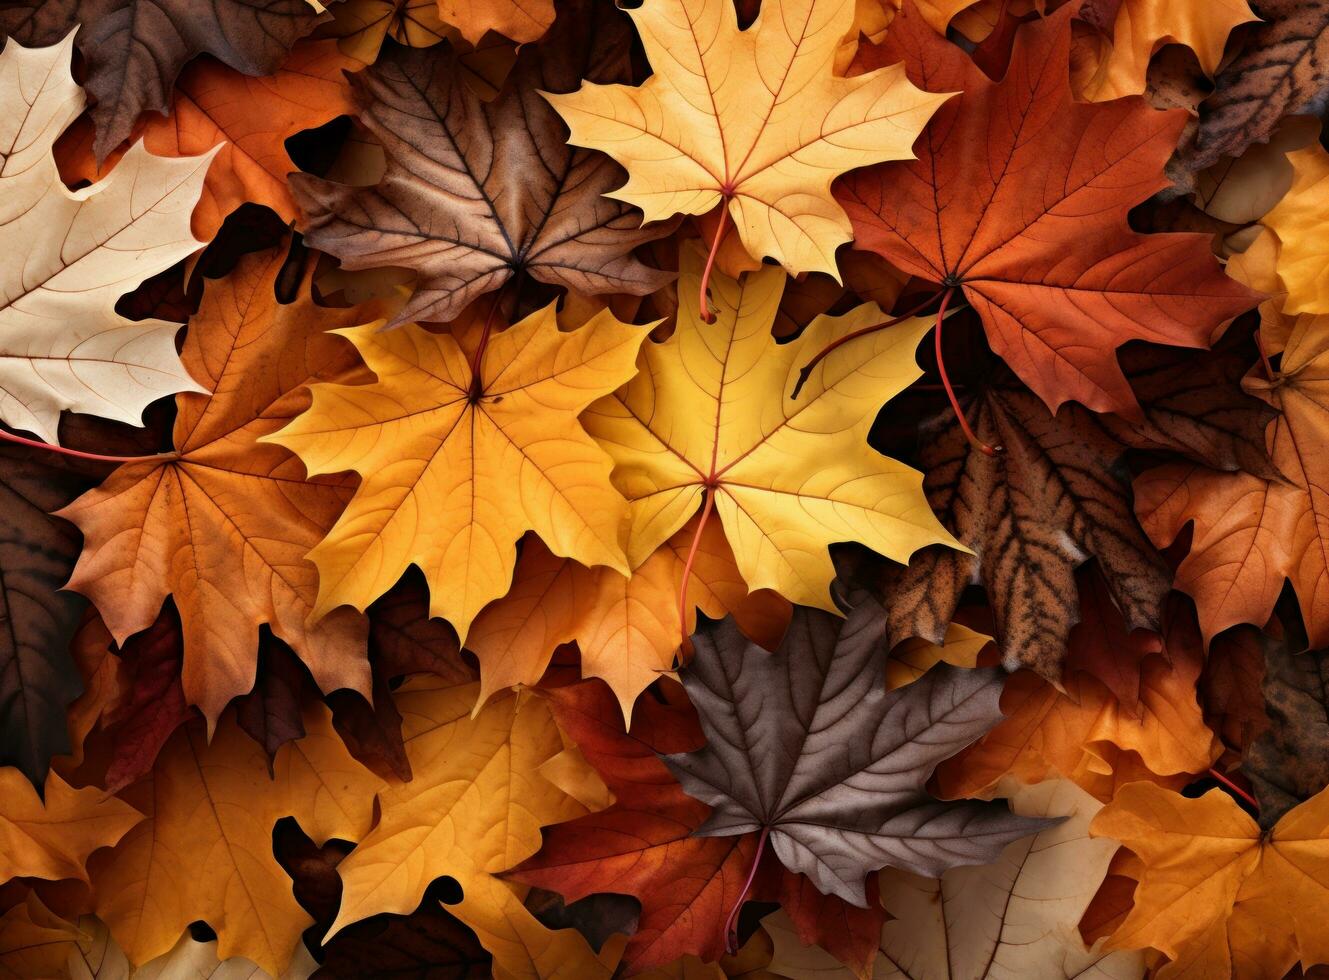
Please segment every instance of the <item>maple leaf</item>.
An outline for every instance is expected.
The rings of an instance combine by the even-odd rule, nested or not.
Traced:
[[[327,30],[339,38],[339,47],[346,54],[366,64],[372,64],[378,59],[384,40],[389,37],[399,44],[411,47],[429,47],[442,41],[449,36],[449,28],[441,21],[437,0],[344,0],[333,9],[334,22]]]
[[[9,907],[0,918],[0,977],[4,980],[28,980],[33,977],[51,977],[64,976],[62,972],[81,935],[77,927],[53,914],[34,893],[28,892],[22,899]]]
[[[1323,837],[1329,793],[1321,793],[1285,814],[1270,831],[1264,831],[1221,790],[1212,790],[1193,800],[1146,782],[1124,786],[1113,801],[1095,817],[1089,832],[1119,840],[1142,861],[1133,910],[1109,940],[1109,947],[1123,949],[1155,947],[1173,961],[1159,973],[1163,977],[1183,975],[1224,977],[1281,978],[1299,960],[1307,966],[1329,961],[1329,940],[1321,910],[1326,902],[1325,882],[1329,880],[1329,842]]]
[[[1253,626],[1243,626],[1220,634],[1211,641],[1207,660],[1199,682],[1199,693],[1207,724],[1222,740],[1226,747],[1242,754],[1268,725],[1261,685],[1265,670],[1264,638]]]
[[[984,585],[995,619],[995,636],[1009,666],[1028,666],[1059,684],[1070,631],[1082,614],[1074,581],[1075,568],[1093,556],[1115,603],[1126,616],[1125,630],[1155,629],[1171,576],[1131,512],[1129,474],[1120,463],[1126,448],[1186,456],[1223,470],[1241,469],[1274,478],[1264,447],[1264,429],[1272,415],[1266,406],[1236,385],[1256,353],[1247,333],[1234,328],[1207,354],[1146,348],[1128,351],[1122,360],[1141,403],[1135,419],[1096,414],[1072,403],[1050,415],[1042,401],[999,366],[976,362],[964,412],[978,440],[1005,449],[995,457],[976,449],[949,407],[921,421],[919,461],[926,473],[924,488],[934,511],[972,553],[932,548],[915,557],[907,568],[886,567],[876,585],[888,605],[893,643],[914,635],[940,642],[964,590],[975,578]]]
[[[343,603],[362,609],[387,590],[412,563],[423,569],[430,588],[430,614],[447,618],[463,642],[480,608],[508,590],[519,536],[533,529],[554,553],[627,572],[618,538],[624,503],[609,483],[609,460],[576,419],[589,403],[626,380],[646,330],[620,322],[605,310],[576,331],[560,332],[552,304],[493,337],[474,320],[453,325],[452,333],[431,333],[414,324],[382,333],[382,321],[339,332],[356,346],[378,382],[359,386],[315,384],[311,408],[275,435],[263,437],[298,453],[312,476],[355,469],[364,479],[340,519],[308,555],[320,570],[319,594],[312,613],[318,618]]]
[[[1263,223],[1278,235],[1279,251],[1276,266],[1277,275],[1287,295],[1282,304],[1283,311],[1288,314],[1303,313],[1329,314],[1329,250],[1324,241],[1324,228],[1329,219],[1329,152],[1315,142],[1310,147],[1288,154],[1287,158],[1295,171],[1292,186],[1277,205],[1263,219]]]
[[[1177,568],[1175,587],[1194,597],[1206,640],[1232,625],[1266,622],[1287,579],[1293,584],[1312,645],[1329,645],[1329,499],[1327,495],[1329,458],[1324,451],[1324,412],[1329,403],[1329,345],[1326,341],[1329,316],[1304,314],[1293,319],[1274,382],[1252,374],[1243,381],[1244,388],[1283,410],[1267,432],[1271,459],[1286,479],[1243,473],[1220,473],[1192,463],[1170,462],[1144,472],[1134,482],[1136,512],[1145,531],[1160,547],[1170,544],[1187,525],[1194,523],[1189,552]],[[1278,314],[1266,303],[1264,331],[1283,327],[1271,322]]]
[[[227,215],[247,201],[270,207],[286,222],[295,220],[298,213],[287,187],[287,174],[295,168],[283,143],[298,131],[318,126],[339,114],[353,111],[343,70],[360,67],[359,63],[338,53],[334,41],[299,43],[284,62],[262,78],[253,78],[211,60],[197,61],[185,69],[175,86],[169,116],[148,115],[133,129],[130,139],[141,139],[147,150],[162,157],[178,157],[205,153],[220,145],[203,185],[203,192],[192,218],[192,233],[203,242],[213,240]],[[110,171],[122,155],[113,149],[99,165],[92,150],[93,130],[80,119],[56,145],[56,157],[65,181],[97,180]]]
[[[1198,4],[1171,2],[1167,0],[1093,0],[1080,6],[1077,16],[1098,28],[1097,43],[1077,44],[1072,54],[1073,85],[1079,97],[1097,102],[1145,93],[1146,76],[1152,55],[1167,43],[1183,44],[1193,50],[1205,74],[1213,76],[1218,70],[1230,32],[1239,25],[1257,20],[1246,0],[1219,0]]]
[[[626,578],[608,567],[588,569],[568,559],[556,557],[536,539],[525,541],[510,591],[483,610],[468,633],[467,646],[481,662],[481,704],[501,689],[517,685],[534,686],[542,677],[556,647],[575,640],[581,653],[582,677],[602,677],[616,693],[628,727],[636,697],[662,674],[670,671],[683,638],[674,609],[688,564],[687,559],[693,537],[699,542],[690,569],[692,588],[686,631],[693,632],[697,608],[713,619],[734,611],[751,634],[777,643],[790,614],[787,602],[769,592],[750,597],[720,528],[712,524],[698,532],[695,526],[684,526]]]
[[[5,765],[0,771],[0,884],[19,877],[55,880],[70,878],[88,881],[85,866],[90,855],[99,848],[116,844],[142,819],[142,814],[122,801],[110,797],[95,787],[73,788],[56,772],[47,773],[42,796],[19,770]]]
[[[820,271],[836,276],[835,249],[852,237],[849,222],[828,191],[831,179],[851,168],[908,157],[916,135],[946,96],[924,93],[906,81],[898,67],[842,78],[832,74],[838,46],[854,22],[854,4],[838,0],[766,0],[754,24],[740,31],[732,3],[659,0],[630,11],[654,73],[641,86],[585,84],[575,93],[548,97],[570,127],[572,143],[610,152],[629,172],[629,181],[610,195],[641,208],[648,223],[680,213],[702,215],[722,204],[751,256],[772,256],[791,273]]]
[[[559,756],[561,736],[545,701],[525,693],[492,702],[472,718],[478,687],[425,677],[410,681],[396,692],[414,780],[382,790],[377,801],[383,815],[372,831],[357,837],[357,848],[337,867],[343,883],[341,905],[325,943],[350,924],[379,913],[408,914],[416,908],[433,878],[448,874],[460,884],[464,898],[449,910],[474,931],[496,960],[496,972],[512,975],[550,975],[556,963],[571,976],[608,975],[582,938],[570,930],[549,932],[525,910],[514,887],[494,877],[539,849],[539,826],[580,817],[587,809],[541,774],[546,763]]]
[[[938,801],[923,790],[937,764],[969,744],[999,721],[1000,671],[939,666],[908,686],[883,696],[882,679],[889,654],[881,606],[866,599],[842,623],[830,614],[798,607],[784,640],[772,654],[743,637],[730,619],[694,636],[695,656],[679,673],[708,738],[705,748],[664,758],[686,792],[714,808],[698,836],[736,836],[760,831],[788,870],[806,875],[822,892],[866,907],[863,878],[885,865],[934,876],[956,865],[987,863],[1009,841],[1039,831],[1047,822],[1013,816],[1002,803]]]
[[[122,466],[103,484],[60,512],[82,529],[86,545],[68,585],[93,599],[117,643],[152,624],[167,594],[174,596],[184,631],[184,693],[213,724],[230,699],[253,688],[259,625],[266,623],[298,652],[324,691],[347,686],[368,693],[369,671],[363,655],[366,623],[348,609],[311,627],[306,621],[314,602],[316,572],[303,558],[331,527],[351,494],[351,478],[305,477],[298,461],[282,448],[261,442],[309,404],[303,387],[317,380],[361,380],[366,376],[349,346],[323,332],[329,327],[361,321],[368,309],[334,310],[315,306],[308,297],[308,275],[295,302],[279,304],[273,290],[284,256],[274,251],[245,257],[231,275],[208,285],[200,311],[192,320],[183,355],[189,369],[214,393],[178,396],[174,438],[176,453]]]
[[[282,973],[311,920],[293,900],[289,882],[272,855],[272,827],[280,818],[292,815],[315,840],[360,838],[370,827],[374,795],[383,783],[351,759],[330,726],[326,708],[311,704],[302,720],[307,734],[280,749],[269,781],[266,752],[227,718],[208,742],[201,722],[178,730],[157,758],[152,774],[120,794],[147,816],[112,850],[97,854],[89,870],[96,911],[133,963],[143,963],[170,950],[190,922],[203,918],[218,932],[218,957],[244,956],[274,976]]]
[[[1218,324],[1255,304],[1255,294],[1223,275],[1201,236],[1173,233],[1142,236],[1126,226],[1126,211],[1168,184],[1161,172],[1186,118],[1183,113],[1156,112],[1140,97],[1099,104],[1075,104],[1067,77],[1071,4],[1054,14],[1021,30],[1006,77],[993,84],[960,49],[946,42],[908,8],[895,20],[883,46],[861,50],[857,63],[866,68],[903,59],[911,78],[927,88],[964,91],[940,109],[918,144],[919,159],[855,172],[837,185],[836,196],[853,221],[856,247],[877,252],[905,271],[962,294],[982,317],[991,347],[1052,410],[1071,399],[1097,411],[1133,412],[1136,402],[1116,360],[1116,349],[1131,339],[1187,347],[1205,347]]]
[[[30,243],[23,249],[9,249],[0,265],[0,331],[7,355],[0,376],[0,418],[12,427],[30,430],[46,441],[54,441],[60,410],[69,409],[136,425],[149,401],[195,387],[175,353],[176,324],[152,319],[131,323],[112,309],[118,296],[199,248],[188,229],[188,213],[197,199],[211,155],[173,160],[152,157],[137,144],[108,178],[82,191],[70,193],[61,182],[50,149],[62,129],[81,111],[85,98],[69,73],[72,37],[50,47],[29,49],[11,41],[0,55],[0,99],[8,108],[0,133],[0,234],[5,241]]]
[[[1241,42],[1214,79],[1214,91],[1201,103],[1199,125],[1192,139],[1178,149],[1178,165],[1189,171],[1204,170],[1224,156],[1237,157],[1251,144],[1267,141],[1285,116],[1315,111],[1323,103],[1329,80],[1329,0],[1257,0],[1256,6],[1263,23],[1241,30]]]
[[[882,902],[889,916],[879,938],[882,966],[875,976],[979,980],[996,977],[1072,978],[1087,974],[1113,980],[1134,980],[1145,973],[1142,954],[1105,950],[1101,941],[1088,949],[1075,928],[1105,876],[1117,842],[1089,837],[1089,824],[1102,805],[1068,780],[1050,780],[1029,787],[1009,778],[998,787],[1015,813],[1031,818],[1065,818],[1035,835],[1007,845],[997,860],[987,866],[951,868],[938,881],[895,870],[882,871]],[[783,912],[762,921],[775,943],[772,971],[789,976],[848,980],[853,974],[819,948],[799,945]]]
[[[1111,797],[1111,787],[1131,775],[1165,777],[1204,771],[1218,753],[1196,698],[1196,686],[1204,661],[1204,647],[1191,615],[1189,619],[1180,603],[1169,603],[1163,634],[1135,634],[1134,643],[1115,647],[1117,661],[1106,679],[1075,665],[1089,665],[1100,659],[1084,648],[1099,643],[1092,620],[1073,630],[1065,677],[1057,687],[1027,671],[1009,677],[1000,701],[1005,718],[973,745],[939,767],[935,784],[946,797],[986,795],[1008,773],[1026,782],[1036,782],[1052,771],[1070,778],[1095,795]],[[1101,589],[1094,577],[1083,573],[1078,578],[1083,603]],[[1108,635],[1125,633],[1121,613],[1108,608]],[[1130,684],[1125,698],[1116,692],[1128,679]]]
[[[99,162],[128,137],[141,112],[168,110],[172,88],[185,64],[199,54],[210,54],[228,66],[252,76],[268,75],[278,67],[295,41],[310,32],[323,19],[300,0],[26,0],[14,0],[0,9],[0,37],[8,36],[27,46],[51,46],[80,26],[76,42],[87,63],[87,90],[93,97],[92,118],[97,130],[94,152]]]
[[[584,74],[612,81],[628,77],[631,34],[622,16],[604,3],[572,3],[547,41],[523,51],[499,98],[487,104],[465,81],[460,58],[446,46],[425,51],[395,48],[351,80],[362,123],[385,148],[387,170],[374,187],[351,187],[304,174],[292,175],[291,188],[305,216],[308,243],[339,258],[351,270],[386,265],[407,267],[419,274],[415,292],[391,322],[454,320],[471,301],[520,275],[587,293],[650,293],[670,277],[632,257],[634,247],[668,233],[672,227],[641,228],[633,209],[600,196],[620,179],[622,169],[607,155],[567,147],[558,116],[533,90],[568,90]]]
[[[752,837],[697,837],[693,833],[704,821],[709,807],[685,794],[657,754],[695,749],[704,742],[696,717],[677,684],[662,688],[662,699],[646,698],[635,710],[630,733],[623,730],[621,713],[609,689],[596,681],[550,690],[549,698],[559,724],[573,739],[616,797],[612,807],[545,830],[543,848],[512,872],[515,879],[558,891],[571,903],[604,891],[632,894],[641,901],[637,925],[622,957],[629,970],[642,971],[691,955],[712,963],[726,949],[721,920],[739,902],[757,850]],[[806,942],[819,942],[847,960],[870,962],[882,921],[881,908],[860,909],[817,892],[807,880],[781,871],[777,880],[760,873],[755,882],[755,896],[779,901],[789,910]]]
[[[1262,685],[1269,727],[1248,746],[1242,761],[1242,771],[1250,780],[1259,803],[1259,823],[1264,830],[1272,828],[1285,813],[1329,786],[1329,653],[1319,650],[1294,652],[1287,642],[1265,642],[1265,674]]]
[[[836,541],[856,540],[891,559],[905,562],[916,549],[932,543],[955,544],[926,506],[917,471],[866,448],[866,437],[877,409],[921,375],[913,354],[930,321],[914,318],[822,360],[798,399],[787,398],[800,366],[825,345],[883,317],[876,304],[865,304],[842,316],[819,316],[793,342],[777,344],[770,331],[786,278],[778,268],[765,268],[736,281],[720,275],[711,280],[716,323],[705,325],[696,307],[682,306],[673,335],[664,343],[643,346],[636,377],[615,394],[594,404],[583,416],[585,427],[615,460],[614,481],[629,502],[628,560],[636,568],[700,508],[717,511],[748,589],[772,588],[794,603],[834,610],[829,587],[835,572],[827,548]],[[687,247],[681,253],[680,289],[689,293],[699,284],[702,255]]]

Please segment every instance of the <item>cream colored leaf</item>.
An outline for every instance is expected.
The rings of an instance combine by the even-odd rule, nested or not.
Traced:
[[[73,193],[61,182],[51,149],[60,132],[84,108],[84,95],[69,75],[73,35],[48,48],[26,49],[11,39],[0,56],[0,101],[6,108],[0,120],[0,241],[6,243],[0,258],[0,420],[54,442],[61,410],[72,410],[137,425],[148,402],[175,392],[201,390],[181,364],[174,347],[178,324],[157,320],[130,321],[113,311],[118,297],[201,247],[190,232],[190,218],[213,154],[175,159],[153,157],[137,143],[106,179]]]

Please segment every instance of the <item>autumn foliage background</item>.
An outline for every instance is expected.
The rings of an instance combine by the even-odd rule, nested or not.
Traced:
[[[1321,125],[1329,90],[1329,0],[637,0],[357,0],[0,0],[0,952],[0,977],[960,978],[1276,978],[1317,975],[1329,964],[1329,156]]]

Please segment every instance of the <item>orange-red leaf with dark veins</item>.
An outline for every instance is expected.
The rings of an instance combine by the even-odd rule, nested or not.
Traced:
[[[857,170],[837,184],[836,196],[853,222],[857,247],[880,253],[904,271],[939,284],[958,287],[982,316],[991,346],[1052,409],[1072,399],[1096,411],[1131,412],[1136,401],[1115,357],[1116,349],[1131,339],[1188,347],[1206,347],[1217,325],[1255,304],[1256,294],[1224,276],[1200,234],[1138,235],[1127,225],[1127,211],[1169,184],[1162,172],[1187,117],[1182,112],[1158,112],[1139,96],[1098,104],[1074,103],[1069,82],[1070,21],[1075,5],[1069,4],[1051,16],[1023,27],[1004,80],[994,84],[961,50],[933,32],[911,5],[895,19],[883,45],[862,48],[855,64],[863,71],[903,61],[912,82],[932,92],[962,92],[941,106],[914,148],[918,159]]]

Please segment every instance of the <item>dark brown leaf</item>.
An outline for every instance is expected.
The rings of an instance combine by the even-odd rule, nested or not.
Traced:
[[[1263,829],[1270,830],[1284,813],[1329,786],[1329,651],[1317,650],[1294,652],[1286,642],[1267,642],[1265,652],[1266,672],[1262,686],[1270,727],[1250,745],[1242,764],[1242,772],[1250,779],[1260,803],[1259,821]]]
[[[937,801],[923,789],[937,764],[976,740],[1001,719],[1002,671],[995,669],[960,669],[941,664],[901,690],[885,693],[886,616],[877,602],[864,597],[846,618],[798,606],[782,644],[773,654],[746,639],[729,618],[694,635],[695,657],[679,674],[707,735],[707,746],[697,751],[664,757],[686,792],[714,808],[696,835],[719,837],[764,832],[785,868],[806,875],[820,891],[866,908],[864,878],[887,865],[934,877],[953,866],[991,862],[1008,842],[1040,830],[1048,822],[1015,816],[999,801]]]
[[[602,195],[623,183],[623,170],[605,154],[567,146],[565,126],[540,93],[574,91],[582,78],[601,83],[629,81],[630,24],[607,0],[583,0],[561,6],[560,18],[542,43],[524,48],[504,89],[493,102],[483,102],[466,82],[457,55],[445,46],[422,50],[391,48],[369,69],[352,77],[362,123],[384,146],[388,169],[375,187],[351,187],[303,174],[291,177],[292,190],[305,216],[309,244],[339,258],[347,270],[399,265],[419,274],[415,293],[393,321],[451,321],[475,298],[499,288],[517,273],[584,293],[649,293],[672,277],[632,258],[632,249],[673,230],[668,223],[641,229],[641,212]]]
[[[1206,722],[1230,749],[1243,754],[1251,742],[1269,726],[1260,689],[1265,670],[1264,655],[1265,638],[1253,626],[1239,626],[1219,634],[1210,644],[1208,656],[1200,681],[1199,692]]]
[[[302,717],[302,702],[306,693],[315,694],[317,690],[310,675],[288,646],[264,630],[260,640],[259,657],[254,688],[250,692],[235,699],[236,721],[240,728],[264,749],[268,759],[269,775],[277,752],[283,744],[306,735]]]
[[[126,138],[142,111],[167,112],[174,83],[186,63],[199,54],[209,54],[238,71],[257,77],[274,72],[294,42],[311,31],[327,15],[319,15],[305,0],[11,0],[0,6],[0,37],[12,37],[27,47],[52,45],[79,26],[76,43],[87,62],[87,88],[95,103],[91,111],[97,133],[94,148],[99,165]]]

